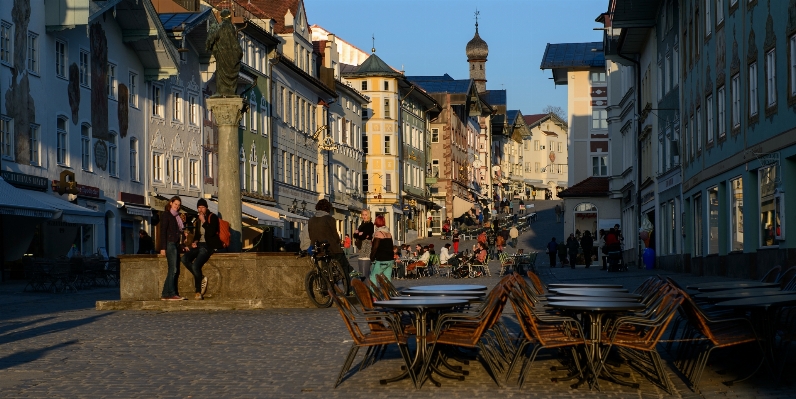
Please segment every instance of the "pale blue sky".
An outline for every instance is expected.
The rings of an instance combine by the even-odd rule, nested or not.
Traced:
[[[304,0],[309,24],[319,25],[365,51],[370,51],[372,33],[376,38],[375,45],[378,56],[397,69],[403,67],[407,75],[440,75],[447,73],[457,79],[469,78],[465,47],[474,34],[474,11],[479,10],[479,33],[489,46],[487,69],[487,89],[507,89],[509,109],[520,109],[524,115],[538,113],[548,104],[560,106],[566,110],[566,86],[556,88],[550,79],[551,72],[538,69],[547,43],[589,42],[602,40],[601,32],[592,29],[601,26],[594,21],[608,6],[608,0],[320,0]]]

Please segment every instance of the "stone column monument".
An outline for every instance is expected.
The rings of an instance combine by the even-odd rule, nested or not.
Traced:
[[[241,196],[239,162],[239,152],[238,127],[242,116],[243,100],[236,92],[242,54],[242,50],[238,41],[236,28],[232,25],[229,10],[225,9],[221,11],[221,23],[213,26],[208,34],[206,46],[214,56],[216,65],[215,79],[217,92],[207,101],[218,128],[219,156],[218,199],[220,216],[229,223],[231,232],[230,252],[240,252],[242,247]]]

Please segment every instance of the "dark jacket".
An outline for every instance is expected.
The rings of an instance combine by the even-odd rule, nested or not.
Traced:
[[[372,240],[375,228],[374,224],[371,222],[364,222],[359,225],[357,229],[360,233],[354,232],[352,237],[356,240]]]
[[[391,234],[389,237],[383,238],[374,238],[370,256],[370,261],[388,261],[393,260],[393,242]],[[389,232],[386,233],[389,235]]]
[[[218,234],[219,230],[219,217],[208,210],[205,217],[205,221],[202,225],[198,216],[194,223],[194,235],[193,242],[198,244],[200,242],[201,234],[200,223],[205,231],[205,241],[210,248],[216,250],[223,248],[223,244],[220,239]]]
[[[308,228],[310,239],[314,246],[315,241],[321,242],[325,241],[329,243],[329,254],[338,254],[343,253],[339,236],[336,227],[336,221],[330,214],[324,211],[316,211],[315,216],[309,219],[308,224]]]
[[[139,248],[137,254],[151,254],[154,250],[154,245],[153,241],[151,237],[147,235],[147,236],[139,238]]]
[[[179,244],[183,237],[176,219],[180,215],[175,216],[169,211],[163,211],[161,213],[159,225],[160,230],[159,241],[159,250],[165,250],[168,242]]]
[[[584,249],[584,252],[590,252],[593,247],[594,242],[591,236],[583,236],[580,243],[582,248]]]
[[[571,238],[569,238],[567,242],[567,246],[568,252],[572,254],[576,254],[578,253],[579,245],[577,239]]]

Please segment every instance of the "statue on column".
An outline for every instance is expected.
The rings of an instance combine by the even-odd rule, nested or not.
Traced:
[[[239,43],[237,35],[237,30],[231,21],[231,12],[227,9],[223,9],[220,14],[222,20],[220,24],[216,24],[210,31],[206,43],[206,47],[212,54],[216,61],[216,93],[211,97],[237,97],[236,92],[238,75],[241,67],[242,49]]]

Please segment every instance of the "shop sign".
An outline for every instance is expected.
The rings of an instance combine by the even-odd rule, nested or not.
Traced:
[[[653,191],[649,191],[647,192],[642,194],[642,204],[645,204],[653,200],[655,196],[655,194]]]
[[[146,204],[145,196],[131,193],[121,192],[120,191],[119,196],[120,201],[127,203],[138,204]]]
[[[74,184],[76,190],[75,194],[79,196],[85,197],[100,198],[100,189],[97,187],[78,184]],[[59,187],[61,182],[57,180],[52,180],[52,187],[53,191],[58,192]]]
[[[2,171],[1,175],[3,179],[14,187],[42,191],[47,191],[47,178],[19,173],[8,171]]]

